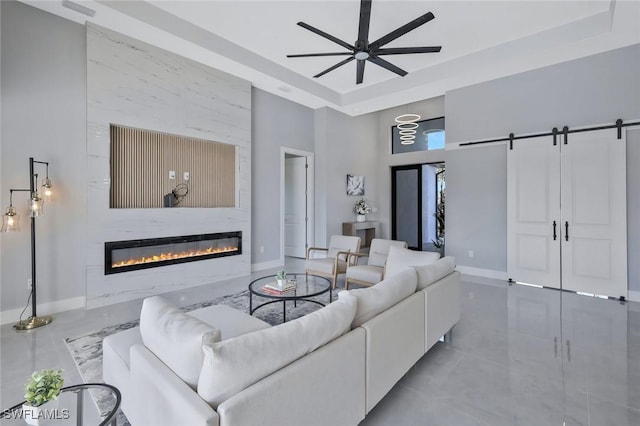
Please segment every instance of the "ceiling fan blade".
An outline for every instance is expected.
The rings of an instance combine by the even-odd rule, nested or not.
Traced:
[[[390,55],[405,54],[428,53],[436,53],[441,51],[441,46],[431,46],[427,47],[412,47],[390,48],[385,48],[379,49],[371,53],[377,55]]]
[[[400,68],[383,59],[376,56],[369,56],[368,60],[383,68],[384,68],[401,76],[406,76],[407,72]]]
[[[353,56],[351,56],[327,69],[318,74],[312,77],[317,78],[329,72],[334,70],[339,67],[355,59]]]
[[[333,42],[350,50],[355,50],[355,47],[325,32],[303,22],[298,22],[297,25],[323,37]]]
[[[358,37],[358,43],[363,45],[358,47],[366,48],[368,42],[369,30],[371,14],[371,0],[361,0],[360,11],[360,15]]]
[[[376,50],[394,40],[411,31],[435,18],[434,17],[433,13],[429,12],[402,26],[377,40],[370,44],[369,46],[372,50]]]
[[[361,84],[363,81],[364,72],[366,60],[358,60],[357,63],[357,73],[356,84]]]
[[[285,56],[289,58],[308,57],[314,57],[335,56],[342,56],[353,55],[353,52],[330,52],[328,53],[320,53],[298,54],[293,54],[287,55]]]

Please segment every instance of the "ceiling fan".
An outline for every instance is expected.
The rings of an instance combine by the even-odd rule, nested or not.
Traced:
[[[298,21],[297,25],[323,37],[349,50],[348,52],[337,52],[298,54],[286,55],[290,58],[333,56],[347,56],[349,57],[312,77],[317,78],[354,60],[357,60],[356,84],[362,84],[364,75],[365,62],[369,61],[401,76],[405,76],[407,72],[384,59],[379,56],[388,55],[426,53],[435,53],[440,52],[442,46],[382,48],[387,44],[435,18],[432,12],[428,12],[423,15],[370,43],[368,39],[371,13],[371,6],[372,0],[361,0],[358,36],[356,42],[352,45],[306,23]]]

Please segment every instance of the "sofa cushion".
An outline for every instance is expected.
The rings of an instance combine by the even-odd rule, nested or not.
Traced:
[[[357,311],[351,327],[356,328],[392,306],[396,304],[415,292],[417,284],[417,275],[414,269],[407,269],[383,280],[374,286],[365,288],[339,292],[340,299],[348,295],[357,297]]]
[[[447,256],[440,259],[433,263],[427,265],[417,266],[414,267],[417,273],[418,282],[417,286],[417,290],[421,290],[425,288],[449,274],[455,270],[455,258],[452,256]]]
[[[218,342],[205,338],[203,346],[204,360],[198,384],[198,394],[215,409],[225,400],[267,376],[349,331],[351,323],[356,313],[357,301],[354,297],[345,297],[321,309],[295,320],[269,328]],[[294,394],[291,401],[295,400]]]
[[[192,316],[207,324],[211,325],[220,330],[221,336],[221,340],[232,338],[250,332],[270,327],[271,325],[255,317],[251,316],[244,312],[225,305],[214,305],[188,312],[188,315]]]
[[[385,272],[385,277],[388,277],[415,266],[420,266],[432,263],[440,258],[440,254],[436,252],[426,252],[410,250],[408,249],[395,246],[390,246],[389,253],[387,260]]]
[[[221,337],[220,330],[201,321],[183,312],[160,296],[154,296],[144,300],[141,312],[140,323],[140,332],[144,345],[152,352],[179,377],[192,388],[196,388],[202,364],[203,356],[201,348],[204,336],[209,341],[219,341]]]

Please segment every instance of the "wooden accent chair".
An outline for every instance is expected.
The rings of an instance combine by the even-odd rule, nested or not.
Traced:
[[[403,241],[390,240],[384,239],[373,239],[370,246],[369,253],[350,253],[346,272],[345,285],[345,289],[348,289],[349,283],[354,283],[369,286],[373,285],[383,280],[386,260],[391,246],[395,246],[403,248],[407,248],[407,243]],[[367,256],[367,264],[359,264],[359,260]]]
[[[312,247],[308,248],[307,253],[307,258],[305,264],[305,273],[326,277],[332,279],[332,288],[335,289],[338,275],[346,272],[348,259],[350,253],[356,253],[360,250],[361,238],[354,236],[332,235],[330,239],[328,248]],[[357,260],[354,257],[353,261]]]

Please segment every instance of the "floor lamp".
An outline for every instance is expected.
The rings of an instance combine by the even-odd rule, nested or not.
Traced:
[[[29,161],[30,189],[10,189],[10,204],[6,212],[3,216],[1,232],[10,232],[19,231],[19,217],[15,208],[12,203],[12,198],[13,192],[29,192],[30,196],[28,203],[29,208],[31,231],[31,283],[30,296],[32,307],[32,313],[30,317],[24,320],[20,319],[13,327],[17,330],[29,330],[49,324],[53,319],[49,316],[37,316],[36,287],[36,225],[35,218],[43,214],[43,205],[45,201],[50,201],[52,185],[48,175],[48,162],[37,161],[30,157]],[[42,182],[44,197],[43,199],[38,192],[38,174],[33,171],[36,165],[46,165],[46,177]]]

